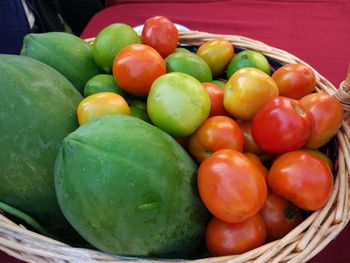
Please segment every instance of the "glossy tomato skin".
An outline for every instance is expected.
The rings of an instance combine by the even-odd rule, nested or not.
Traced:
[[[264,72],[255,68],[242,68],[235,72],[226,83],[224,97],[224,106],[228,113],[237,119],[244,120],[251,120],[258,111],[270,100],[278,96],[278,87],[272,78]]]
[[[308,152],[320,158],[325,161],[333,173],[334,169],[334,162],[324,153],[318,150],[306,148],[304,147],[300,149]]]
[[[234,49],[232,45],[228,40],[222,39],[213,39],[215,40],[208,41],[201,45],[196,52],[197,55],[204,59],[209,66],[211,70],[214,77],[219,75],[223,73],[234,54]]]
[[[224,93],[224,89],[212,83],[207,82],[203,82],[205,83],[202,83],[204,87],[207,91],[209,95],[210,99],[210,103],[211,105],[210,110],[209,117],[221,115],[222,116],[227,116],[228,114],[224,107],[223,103]]]
[[[279,239],[283,237],[298,225],[302,222],[302,210],[289,201],[282,197],[276,194],[271,191],[269,191],[267,199],[264,206],[261,210],[260,213],[266,225],[267,231],[267,241],[273,241]]]
[[[257,214],[240,223],[226,223],[215,217],[212,218],[209,223],[206,230],[206,241],[207,247],[211,255],[216,256],[234,255],[243,253],[260,246],[265,242],[266,236],[266,226],[262,218],[259,214]]]
[[[263,151],[270,153],[282,153],[298,149],[306,143],[311,133],[314,126],[313,116],[296,100],[284,97],[276,97],[264,105],[264,106],[255,116],[252,123],[252,133],[254,140]]]
[[[141,36],[142,43],[150,46],[157,50],[161,55],[164,58],[174,52],[177,47],[178,43],[178,31],[175,25],[167,18],[163,16],[156,16],[150,18],[145,21]]]
[[[316,84],[316,78],[314,73],[312,69],[306,65],[300,64],[287,64],[276,70],[272,76],[276,83],[279,89],[279,95],[295,99],[299,99],[306,95],[311,93],[315,90]]]
[[[318,148],[330,141],[333,136],[337,133],[342,124],[343,118],[343,110],[341,104],[334,98],[326,94],[318,93],[314,93],[306,96],[301,99],[300,102],[312,115],[315,123],[314,128],[308,140],[305,145],[306,147],[314,149]]]
[[[199,167],[197,180],[200,197],[210,212],[216,217],[225,222],[232,223],[238,223],[243,221],[257,213],[263,206],[267,196],[267,188],[265,180],[259,168],[242,153],[232,149],[224,149],[213,153],[212,155],[203,160]]]
[[[306,210],[314,211],[323,207],[329,198],[333,188],[333,178],[332,173],[327,163],[320,158],[305,151],[292,151],[281,155],[274,161],[268,175],[268,184],[272,191],[292,202],[299,207]]]
[[[164,60],[156,50],[149,46],[141,44],[132,44],[122,49],[114,59],[113,68],[113,75],[120,88],[134,95],[141,96],[145,96],[147,95],[152,84],[158,77],[166,73],[166,64]]]
[[[190,136],[189,143],[189,151],[196,160],[200,162],[209,156],[213,153],[221,149],[233,149],[242,152],[243,146],[243,135],[238,125],[234,120],[229,117],[223,116],[216,116],[206,119],[205,122]]]
[[[78,106],[77,110],[77,114],[79,125],[82,125],[87,122],[91,120],[102,116],[114,114],[121,114],[130,115],[131,113],[130,108],[124,98],[118,94],[111,92],[101,92],[89,96],[83,99]]]
[[[244,155],[248,157],[260,170],[265,179],[267,179],[268,171],[268,170],[264,165],[261,160],[256,154],[248,152],[244,152]]]

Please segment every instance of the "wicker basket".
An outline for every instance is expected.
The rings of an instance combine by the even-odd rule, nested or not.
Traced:
[[[336,135],[338,142],[338,172],[331,197],[324,207],[308,216],[302,223],[283,238],[240,255],[199,259],[194,261],[201,262],[269,262],[273,263],[283,261],[294,263],[305,262],[314,256],[339,234],[348,222],[350,217],[349,186],[350,155],[349,128],[344,120],[341,130]],[[89,249],[75,248],[28,230],[24,227],[13,222],[4,216],[0,214],[0,249],[12,256],[28,262],[105,262],[140,261],[147,262],[153,260],[120,257]],[[261,42],[240,36],[212,34],[194,31],[181,31],[180,36],[180,43],[197,46],[209,40],[217,38],[224,38],[232,42],[235,47],[259,51],[268,57],[282,64],[289,63],[306,63],[294,56],[282,50],[271,47]],[[317,92],[323,92],[333,96],[341,102],[346,113],[350,113],[350,97],[347,92],[350,88],[350,71],[346,80],[341,84],[338,90],[326,79],[314,70],[317,81]],[[174,260],[162,260],[162,262],[174,262]],[[88,43],[94,40],[89,38]]]

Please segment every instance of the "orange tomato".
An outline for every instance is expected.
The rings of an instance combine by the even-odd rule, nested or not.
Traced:
[[[224,116],[215,116],[207,119],[205,121],[190,137],[189,142],[189,151],[196,160],[200,162],[212,154],[212,153],[221,149],[233,149],[238,151],[242,151],[243,147],[243,135],[237,123],[232,119],[228,117]]]
[[[276,240],[282,238],[299,224],[301,223],[302,219],[302,210],[289,201],[282,197],[270,191],[264,206],[261,210],[260,213],[266,225],[267,231],[267,240],[270,241]]]
[[[259,168],[247,157],[243,153],[230,149],[224,149],[213,153],[212,155],[203,160],[199,167],[197,180],[200,197],[208,209],[214,216],[227,223],[238,223],[247,219],[257,213],[264,205],[267,195],[267,188],[265,180]]]
[[[123,97],[115,93],[109,92],[101,92],[89,96],[83,99],[78,106],[77,111],[77,115],[79,124],[81,125],[91,120],[102,116],[114,114],[123,114],[130,115],[131,113],[130,109],[127,103]]]
[[[216,256],[221,256],[239,254],[243,253],[260,246],[265,242],[266,236],[266,226],[262,218],[259,214],[256,214],[251,217],[240,223],[226,223],[222,221],[215,217],[211,219],[206,229],[206,241],[207,247],[211,255]]]
[[[305,148],[302,148],[300,149],[308,152],[324,160],[327,164],[333,173],[334,169],[334,164],[332,160],[324,153],[318,150]]]
[[[316,86],[316,78],[314,73],[311,68],[305,65],[301,64],[288,64],[283,66],[274,72],[272,76],[278,87],[279,91],[279,96],[283,96],[288,97],[294,99],[299,99],[308,94],[312,93]]]
[[[341,104],[334,98],[326,94],[320,93],[312,93],[302,98],[300,102],[303,107],[310,112],[313,117],[314,121],[314,127],[309,138],[304,146],[308,148],[316,149],[322,146],[331,140],[331,139],[337,132],[342,125],[343,117],[343,110]]]
[[[148,93],[155,79],[166,73],[166,63],[160,54],[153,48],[149,46],[141,44],[132,44],[122,49],[114,59],[113,68],[113,75],[120,88],[134,95],[141,96],[146,96]]]
[[[261,160],[256,154],[248,152],[244,152],[244,155],[248,157],[261,171],[265,179],[267,179],[268,171],[268,170],[264,165]]]
[[[323,207],[328,200],[333,188],[333,178],[331,170],[325,161],[314,155],[305,151],[292,151],[281,155],[274,161],[268,175],[268,184],[272,190],[274,192],[292,202],[299,207],[306,210],[314,211]]]

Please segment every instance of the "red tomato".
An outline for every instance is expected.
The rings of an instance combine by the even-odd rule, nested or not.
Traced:
[[[167,18],[163,16],[157,16],[147,19],[145,23],[141,35],[142,43],[150,46],[157,50],[164,58],[174,52],[177,47],[178,43],[178,31],[175,25]]]
[[[265,180],[259,168],[247,157],[243,153],[230,149],[224,149],[216,152],[201,162],[199,167],[197,180],[199,192],[202,200],[210,212],[216,217],[225,222],[232,223],[238,223],[243,221],[257,213],[263,206],[267,196],[267,188]]]
[[[279,95],[295,99],[299,99],[308,94],[312,93],[316,86],[316,78],[314,73],[312,69],[306,65],[300,64],[287,64],[276,70],[272,76],[276,83],[278,87],[279,91]]]
[[[282,238],[294,228],[301,223],[302,219],[302,210],[289,201],[278,195],[270,191],[264,206],[261,210],[260,213],[266,225],[267,231],[267,240],[270,241],[276,240]]]
[[[164,60],[156,50],[149,46],[141,44],[132,44],[122,49],[114,59],[113,70],[113,75],[120,88],[132,94],[139,96],[145,96],[147,95],[152,84],[158,77],[166,73],[166,65]]]
[[[343,110],[341,104],[334,98],[326,94],[318,93],[314,93],[306,96],[301,99],[300,102],[306,110],[307,110],[311,113],[314,119],[315,124],[311,134],[308,140],[305,145],[306,147],[315,149],[322,146],[328,142],[337,132],[342,125],[343,117]]]
[[[333,185],[333,178],[331,170],[325,161],[318,157],[305,151],[301,151],[300,150],[286,153],[277,158],[273,163],[268,175],[268,183],[273,192],[289,200],[299,207],[308,210],[314,211],[323,207],[327,201],[332,191]]]
[[[223,103],[224,93],[224,89],[212,83],[204,82],[203,85],[209,94],[211,107],[210,110],[209,117],[221,115],[222,116],[227,116],[228,114],[224,107]]]
[[[252,124],[251,120],[247,121],[238,121],[238,125],[240,126],[241,130],[243,133],[244,138],[244,142],[243,151],[246,152],[250,152],[258,155],[263,153],[262,149],[257,145],[252,136],[252,127],[251,129]]]
[[[276,97],[263,106],[263,107],[255,116],[252,123],[252,133],[254,140],[261,149],[269,153],[282,153],[298,149],[306,143],[312,131],[314,123],[312,115],[296,100],[284,97]]]
[[[206,230],[206,241],[207,247],[210,253],[214,256],[220,256],[229,255],[240,254],[260,246],[265,242],[266,236],[266,227],[264,222],[262,218],[259,214],[257,214],[240,223],[226,223],[222,221],[215,217],[212,218],[209,223]]]
[[[209,118],[190,136],[189,143],[189,151],[199,162],[203,160],[212,154],[212,153],[221,149],[233,149],[238,151],[242,151],[243,147],[243,135],[237,123],[232,119],[228,117],[224,116],[215,116],[210,118]]]

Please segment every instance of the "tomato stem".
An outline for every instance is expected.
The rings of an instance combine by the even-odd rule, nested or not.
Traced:
[[[284,214],[286,218],[290,220],[294,218],[292,217],[294,217],[296,213],[299,209],[298,207],[294,205],[292,205],[288,206],[288,207],[284,209]]]

